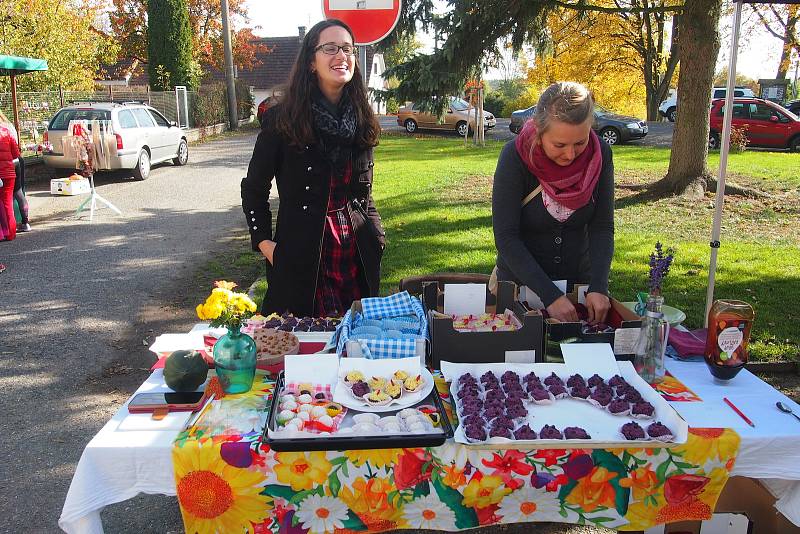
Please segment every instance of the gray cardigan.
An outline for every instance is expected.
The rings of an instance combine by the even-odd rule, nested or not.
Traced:
[[[530,288],[540,297],[546,307],[563,295],[551,280],[567,279],[569,287],[576,283],[589,283],[589,291],[608,294],[608,279],[614,247],[614,185],[612,153],[610,147],[601,140],[602,167],[600,176],[591,199],[587,205],[577,210],[562,224],[552,217],[544,207],[541,193],[520,210],[521,200],[540,183],[530,172],[515,149],[515,141],[508,142],[502,150],[494,176],[492,206],[493,229],[497,252],[498,280],[510,280]]]

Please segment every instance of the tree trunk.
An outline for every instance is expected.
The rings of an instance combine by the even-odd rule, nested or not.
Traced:
[[[710,99],[715,64],[720,46],[718,26],[721,8],[721,0],[693,0],[687,3],[681,21],[680,48],[681,63],[678,84],[678,114],[673,135],[668,174],[654,186],[659,189],[695,197],[702,196],[711,177],[707,167]]]
[[[795,35],[798,19],[798,6],[791,6],[787,8],[787,17],[783,39],[782,54],[776,77],[778,79],[785,79],[791,63],[791,57],[793,48],[799,44],[795,42]]]

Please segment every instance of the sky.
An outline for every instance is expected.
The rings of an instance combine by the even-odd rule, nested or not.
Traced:
[[[295,0],[281,1],[282,6],[276,10],[274,0],[247,0],[252,26],[261,26],[253,32],[257,35],[267,37],[297,35],[298,26],[304,25],[309,27],[323,19],[321,0]],[[737,72],[755,79],[764,78],[774,78],[780,55],[780,41],[764,31],[745,34],[740,42],[737,64]],[[722,24],[723,41],[717,68],[728,63],[730,45],[730,16]],[[432,49],[432,38],[420,35],[421,40]],[[501,77],[497,71],[486,73],[489,79]],[[746,25],[749,20],[743,20]]]

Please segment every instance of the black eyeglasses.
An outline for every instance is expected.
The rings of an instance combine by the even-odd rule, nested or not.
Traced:
[[[324,54],[329,55],[334,55],[338,54],[339,50],[343,51],[346,55],[351,56],[356,54],[358,50],[354,45],[349,44],[341,45],[341,46],[334,43],[326,43],[316,47],[314,50],[316,52],[322,50]]]

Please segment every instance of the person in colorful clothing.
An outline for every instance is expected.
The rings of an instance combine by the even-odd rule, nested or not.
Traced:
[[[16,175],[14,160],[20,158],[20,151],[15,131],[4,114],[0,111],[0,184],[0,230],[0,241],[9,241],[15,239],[17,229],[14,210],[13,198]]]
[[[603,322],[609,309],[608,280],[614,245],[614,172],[611,148],[593,132],[594,106],[592,95],[584,86],[573,82],[561,82],[550,85],[541,95],[532,118],[525,124],[518,137],[504,146],[494,176],[492,207],[494,236],[497,249],[497,279],[514,281],[537,294],[551,317],[561,321],[578,321],[576,308],[552,281],[565,279],[569,285],[585,282],[589,284],[586,302],[589,323]],[[522,201],[539,186],[542,190],[520,208]]]
[[[282,101],[265,113],[246,176],[241,183],[242,206],[250,232],[252,248],[265,256],[268,286],[261,310],[263,314],[290,312],[300,316],[341,316],[356,299],[378,295],[381,263],[386,236],[372,197],[373,147],[377,145],[380,128],[368,102],[351,30],[341,21],[330,19],[316,24],[305,36]],[[269,197],[274,177],[280,200],[274,229]]]

